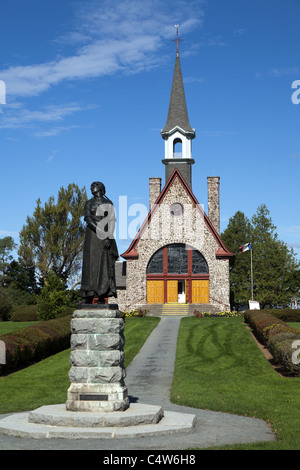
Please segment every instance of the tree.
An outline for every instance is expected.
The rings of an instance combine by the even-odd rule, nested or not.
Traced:
[[[6,281],[6,275],[7,269],[10,263],[13,259],[13,257],[11,254],[12,250],[17,247],[16,246],[12,237],[8,236],[1,239],[0,240],[0,274],[1,286],[4,286]]]
[[[49,271],[45,280],[45,284],[41,291],[38,301],[37,310],[37,315],[39,320],[45,321],[56,318],[65,314],[71,305],[72,299],[71,294],[67,291],[63,282],[53,271]]]
[[[234,305],[238,307],[247,302],[251,299],[251,271],[250,250],[239,254],[239,247],[251,241],[252,247],[253,273],[253,287],[254,299],[259,301],[261,308],[289,305],[291,298],[299,292],[299,263],[296,259],[293,250],[289,249],[285,243],[280,241],[266,205],[262,204],[250,221],[245,216],[242,212],[238,212],[230,219],[226,230],[222,233],[221,237],[227,247],[236,254],[235,263],[230,272],[230,282]]]
[[[68,185],[67,189],[61,187],[58,193],[57,203],[52,195],[43,207],[39,198],[37,204],[32,217],[27,216],[27,221],[20,233],[20,245],[19,252],[20,260],[27,265],[33,264],[40,273],[42,282],[44,282],[49,272],[52,271],[66,283],[70,277],[76,273],[81,265],[81,261],[85,229],[84,225],[81,219],[87,197],[84,187],[81,191],[75,183]]]
[[[260,302],[261,308],[279,306],[283,307],[289,305],[291,299],[299,290],[299,286],[297,282],[299,267],[299,263],[296,259],[293,250],[289,249],[285,243],[279,240],[276,232],[276,228],[273,223],[266,205],[263,204],[258,207],[256,214],[252,218],[252,237],[253,259],[253,282],[254,298]]]
[[[243,303],[247,303],[249,300],[249,294],[251,291],[251,272],[249,256],[245,253],[245,256],[239,256],[239,248],[246,243],[250,241],[251,235],[251,224],[249,220],[242,211],[238,211],[234,216],[230,218],[227,228],[221,235],[222,240],[230,251],[236,254],[234,264],[230,268],[230,289],[231,305],[237,307]]]
[[[18,290],[30,293],[37,293],[39,289],[36,282],[35,274],[35,270],[34,266],[27,266],[15,260],[13,260],[8,266],[6,272],[6,278],[5,283],[7,287],[14,285],[13,286]]]

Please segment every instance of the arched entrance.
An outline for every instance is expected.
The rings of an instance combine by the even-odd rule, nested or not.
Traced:
[[[159,249],[151,258],[148,264],[147,271],[147,303],[209,303],[209,274],[207,262],[203,256],[199,251],[188,245],[182,244],[171,244]]]

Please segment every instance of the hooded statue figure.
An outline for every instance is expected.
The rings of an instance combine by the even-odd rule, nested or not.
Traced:
[[[82,272],[81,293],[84,298],[86,303],[93,303],[94,298],[98,298],[97,303],[105,303],[105,299],[109,297],[117,297],[116,291],[115,272],[115,263],[118,258],[118,251],[114,235],[115,224],[116,220],[114,207],[112,202],[105,196],[105,187],[103,183],[94,181],[91,185],[92,198],[86,202],[84,210],[84,219],[87,225],[84,242]]]

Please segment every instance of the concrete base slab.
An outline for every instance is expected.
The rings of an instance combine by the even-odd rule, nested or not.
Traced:
[[[129,438],[145,436],[153,436],[176,433],[186,433],[191,431],[195,425],[196,421],[196,416],[191,414],[186,414],[174,412],[165,412],[158,406],[138,404],[132,404],[129,409],[123,412],[106,413],[106,418],[102,415],[105,413],[87,413],[66,411],[63,409],[64,405],[55,405],[45,406],[32,412],[14,414],[0,420],[0,434],[18,437],[27,437],[36,439],[55,438],[81,439],[88,438]],[[127,419],[124,415],[118,424],[118,414],[125,415],[127,412]],[[127,420],[132,425],[123,425]],[[106,423],[101,426],[101,420]],[[157,420],[157,422],[151,422],[151,420]],[[149,421],[144,424],[143,420]],[[90,416],[97,414],[101,416]],[[57,423],[55,424],[44,424],[46,423]],[[88,422],[90,419],[90,426]]]
[[[138,404],[132,405],[124,411],[106,412],[73,412],[66,409],[65,405],[55,405],[43,406],[33,411],[29,412],[28,421],[32,423],[54,426],[75,427],[119,427],[134,426],[142,424],[156,424],[163,418],[164,414],[162,407],[153,405],[144,405]]]

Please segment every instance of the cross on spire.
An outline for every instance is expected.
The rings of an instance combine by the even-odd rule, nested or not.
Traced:
[[[175,25],[175,27],[177,31],[176,38],[174,40],[177,44],[177,57],[179,57],[179,42],[183,41],[181,40],[183,39],[179,37],[179,25],[177,25],[179,24]]]

